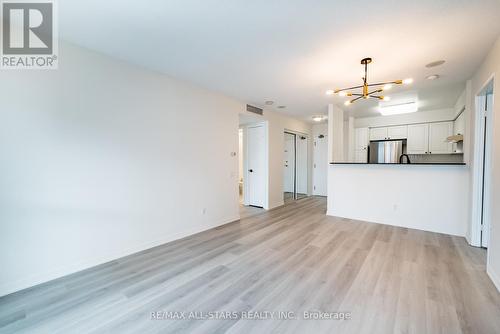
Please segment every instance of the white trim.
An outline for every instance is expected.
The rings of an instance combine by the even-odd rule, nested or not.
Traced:
[[[472,184],[472,197],[471,220],[472,227],[471,230],[471,245],[477,247],[481,247],[481,223],[480,225],[481,217],[482,188],[483,168],[483,155],[484,151],[483,146],[484,130],[485,132],[483,119],[484,115],[484,109],[486,98],[478,92],[475,96],[475,102],[474,106],[475,114],[475,121],[474,156],[473,158],[474,164]]]
[[[484,90],[494,79],[495,75],[493,73],[482,86],[474,95],[474,117],[475,121],[474,126],[474,149],[473,162],[472,181],[471,188],[472,192],[471,215],[471,233],[469,242],[471,246],[481,247],[481,221],[482,189],[483,177],[491,178],[489,175],[483,175],[484,141],[484,136],[485,130],[484,123],[486,96],[482,94]],[[486,161],[490,162],[490,164],[485,172],[490,174],[492,161],[491,156],[491,146],[487,151]],[[491,126],[494,120],[493,112],[489,117],[488,125],[490,134],[488,138],[491,142]],[[484,211],[489,212],[488,206]],[[485,193],[489,192],[486,189]]]
[[[464,237],[465,239],[464,233],[451,232],[448,230],[437,229],[433,228],[425,229],[413,226],[406,225],[402,224],[392,223],[384,221],[369,221],[364,218],[359,216],[355,216],[345,217],[335,214],[334,215],[331,211],[327,211],[326,215],[329,216],[344,219],[356,221],[371,224],[385,225],[390,226],[399,227],[416,230],[421,231],[430,232],[449,235],[459,237]]]
[[[269,210],[274,209],[280,207],[285,205],[283,204],[285,204],[283,200],[275,203],[271,203],[269,206]]]
[[[486,269],[487,274],[499,292],[500,292],[500,276],[492,270],[492,269],[488,261],[487,267],[487,271]]]

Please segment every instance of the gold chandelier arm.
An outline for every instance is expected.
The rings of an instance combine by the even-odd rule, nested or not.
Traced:
[[[364,96],[360,96],[356,98],[351,100],[350,102],[351,104],[357,101],[358,100],[362,99],[363,97]]]
[[[337,89],[334,91],[334,93],[338,93],[342,91],[352,90],[355,89],[361,88],[364,86],[362,85],[358,86],[350,87],[349,88]]]
[[[380,86],[390,84],[402,84],[402,80],[394,80],[396,81],[385,82],[370,84],[368,84],[369,87],[374,86]]]
[[[369,96],[370,98],[374,98],[380,100],[384,99],[383,98],[382,96],[370,95]]]
[[[373,91],[368,93],[368,95],[370,95],[383,92],[383,90],[381,89],[377,89],[379,90],[375,90]]]

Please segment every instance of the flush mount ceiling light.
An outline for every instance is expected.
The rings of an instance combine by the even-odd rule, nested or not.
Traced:
[[[326,119],[326,117],[322,115],[315,115],[312,117],[313,121],[318,122],[320,122]]]
[[[401,114],[412,113],[418,111],[418,107],[416,102],[408,102],[404,103],[396,104],[381,106],[379,108],[379,112],[384,116],[394,115]]]
[[[381,95],[377,95],[393,87],[391,85],[410,84],[413,82],[413,79],[396,80],[394,81],[369,84],[367,80],[368,65],[372,62],[372,58],[365,58],[361,60],[361,64],[364,65],[364,70],[363,85],[357,86],[341,89],[334,90],[333,94],[337,94],[340,96],[346,96],[348,97],[355,96],[356,98],[349,100],[344,103],[347,106],[361,99],[365,99],[372,98],[385,101],[389,101],[389,97]],[[326,92],[327,95],[332,95],[332,89]],[[358,90],[356,89],[361,89],[361,92],[355,93],[352,91]]]
[[[274,101],[270,100],[264,102],[266,103],[264,104],[269,105],[273,105],[274,103]]]
[[[283,105],[279,105],[279,106],[276,107],[280,109],[284,109],[287,107]]]
[[[439,66],[445,63],[445,60],[437,60],[439,61],[434,61],[429,63],[425,65],[425,67],[430,68]]]
[[[428,80],[434,80],[439,79],[440,76],[437,74],[432,74],[434,75],[430,75],[425,78]]]

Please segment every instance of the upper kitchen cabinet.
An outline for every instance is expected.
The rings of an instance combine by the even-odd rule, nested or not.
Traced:
[[[408,135],[408,128],[405,124],[400,126],[384,127],[370,128],[370,141],[382,140],[399,139],[406,139]]]
[[[453,135],[453,122],[441,122],[437,123],[430,123],[429,128],[429,154],[448,154],[453,152],[453,147],[451,143],[447,141],[447,137]]]
[[[464,135],[465,131],[465,119],[464,112],[462,112],[457,118],[454,122],[454,135]]]
[[[408,137],[407,140],[407,154],[428,154],[429,150],[429,124],[416,124],[414,125],[408,125],[407,130]]]
[[[386,127],[381,127],[377,128],[370,128],[369,133],[370,131],[370,141],[383,140],[389,139],[388,138],[388,128]]]
[[[388,134],[388,139],[407,139],[408,135],[408,126],[404,125],[402,126],[397,126],[389,127],[387,128]]]

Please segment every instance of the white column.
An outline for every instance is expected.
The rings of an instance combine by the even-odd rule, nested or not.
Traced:
[[[330,103],[328,106],[328,154],[329,162],[340,162],[344,161],[343,142],[343,110],[337,107]]]

